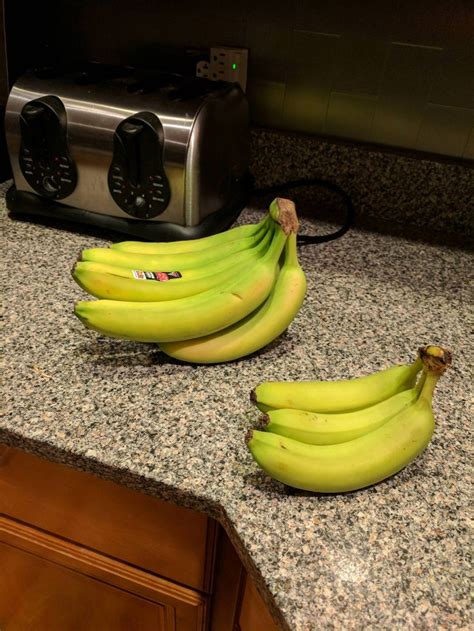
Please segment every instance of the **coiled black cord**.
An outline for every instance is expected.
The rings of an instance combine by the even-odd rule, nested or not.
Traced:
[[[298,243],[302,245],[327,242],[338,238],[344,235],[352,226],[355,220],[355,209],[349,194],[336,184],[330,181],[315,177],[311,178],[304,178],[274,185],[258,189],[253,189],[252,194],[257,197],[284,192],[296,188],[304,186],[317,186],[338,194],[344,203],[346,211],[344,222],[341,228],[330,234],[324,235],[298,235]]]

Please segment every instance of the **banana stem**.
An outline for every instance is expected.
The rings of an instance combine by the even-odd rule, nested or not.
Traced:
[[[423,362],[420,356],[418,356],[411,366],[410,372],[405,381],[405,389],[411,388],[415,386],[417,376],[420,371],[423,367]]]
[[[419,356],[423,363],[426,375],[424,383],[421,390],[420,397],[427,401],[431,402],[434,390],[439,378],[452,363],[452,355],[450,351],[441,347],[430,345],[419,349]]]
[[[426,378],[427,373],[425,369],[424,369],[415,387],[416,390],[419,396],[423,388]]]
[[[274,221],[279,223],[286,235],[290,234],[292,232],[297,233],[298,231],[299,225],[294,202],[284,198],[277,198],[270,203],[269,211],[270,215]]]
[[[271,220],[270,214],[268,212],[264,217],[257,225],[258,226],[256,232],[255,230],[255,234],[262,232],[262,234],[265,234],[269,226],[269,224]]]
[[[276,225],[272,240],[269,247],[264,256],[264,259],[271,259],[274,257],[279,258],[287,240],[287,235],[284,231],[280,225]]]
[[[419,357],[423,363],[424,367],[429,371],[441,374],[452,364],[452,354],[449,350],[442,347],[431,345],[419,348]]]
[[[428,372],[425,381],[421,390],[419,398],[424,400],[428,402],[431,402],[435,388],[440,377],[441,373],[432,372]]]
[[[299,267],[298,257],[297,252],[296,243],[297,245],[297,236],[295,232],[291,232],[288,236],[287,241],[285,247],[285,262],[290,266],[295,267]]]

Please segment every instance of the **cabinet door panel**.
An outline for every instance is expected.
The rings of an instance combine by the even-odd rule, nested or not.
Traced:
[[[65,466],[50,462],[19,450],[0,445],[0,512],[42,529],[196,589],[209,592],[211,560],[208,556],[215,528],[214,522],[206,516]]]
[[[168,631],[165,622],[165,607],[121,590],[8,545],[0,543],[0,628],[4,631],[29,631],[33,630],[64,631],[91,631],[95,630],[108,631]]]
[[[122,628],[140,631],[157,628],[161,631],[203,631],[208,607],[207,598],[198,592],[55,536],[0,515],[0,630],[11,631],[5,623],[19,625],[10,628],[37,631],[50,631],[57,628],[63,631],[91,631],[114,630]],[[44,615],[48,625],[39,624]],[[140,609],[140,615],[135,613],[135,609]],[[59,611],[55,612],[56,600]],[[49,614],[53,620],[49,624]]]

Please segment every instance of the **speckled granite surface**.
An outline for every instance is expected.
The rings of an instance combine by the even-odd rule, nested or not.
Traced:
[[[415,156],[358,144],[339,144],[315,137],[255,128],[252,132],[251,157],[251,170],[259,188],[301,178],[319,177],[336,183],[349,193],[357,210],[357,222],[359,226],[381,229],[390,234],[399,234],[411,238],[420,236],[425,239],[428,232],[441,235],[441,243],[446,242],[446,235],[460,236],[474,244],[474,162],[453,163],[431,160],[422,154]],[[318,219],[340,215],[341,202],[336,196],[314,187],[300,187],[292,192],[292,196],[308,216]]]
[[[467,506],[469,497],[470,355],[469,321],[473,319],[469,291],[472,258],[465,252],[355,230],[338,241],[301,250],[301,261],[308,275],[309,289],[303,308],[286,335],[258,355],[229,365],[198,367],[181,365],[164,357],[151,345],[105,339],[84,329],[72,313],[72,304],[84,294],[70,279],[69,271],[79,249],[108,244],[106,239],[12,220],[2,212],[5,247],[2,285],[5,305],[3,398],[7,409],[0,426],[0,440],[57,461],[69,464],[210,514],[222,522],[282,627],[294,631],[329,629],[468,629],[469,619],[469,536]],[[418,345],[429,342],[445,344],[454,351],[454,366],[439,384],[435,400],[437,427],[434,439],[422,457],[394,478],[368,490],[336,496],[319,496],[289,491],[260,473],[243,443],[246,430],[259,416],[249,401],[249,390],[263,379],[345,378],[411,359]],[[241,221],[253,221],[258,215],[246,210]],[[303,228],[311,232],[321,227],[305,222]]]

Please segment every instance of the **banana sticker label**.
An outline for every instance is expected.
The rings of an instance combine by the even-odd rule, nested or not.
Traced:
[[[165,282],[174,279],[181,278],[182,274],[178,271],[168,272],[159,272],[136,270],[132,270],[133,277],[138,280],[152,280],[161,282]]]

